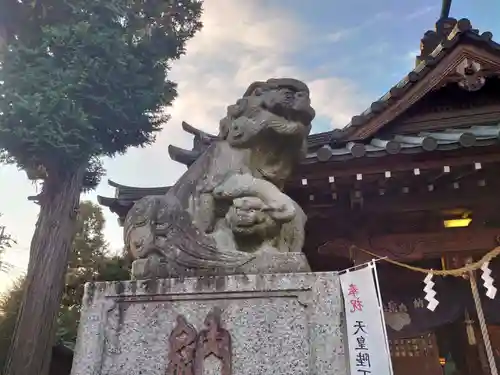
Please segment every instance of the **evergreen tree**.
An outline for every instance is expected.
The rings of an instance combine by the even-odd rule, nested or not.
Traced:
[[[83,295],[84,283],[91,281],[106,281],[125,280],[129,279],[129,269],[130,263],[124,255],[110,255],[104,238],[103,231],[105,223],[101,208],[89,201],[81,202],[77,223],[77,231],[74,239],[66,276],[66,282],[58,316],[57,332],[56,336],[58,341],[71,348],[73,347],[76,340],[77,330],[80,314],[81,303]],[[24,282],[24,278],[16,281],[10,291],[0,299],[0,370],[4,364],[15,326],[16,318],[22,299]]]
[[[105,222],[101,208],[91,202],[87,201],[81,203],[77,225],[77,229],[69,262],[64,291],[58,318],[59,322],[57,335],[66,345],[71,347],[76,340],[81,304],[85,283],[91,281],[111,281],[126,280],[130,278],[129,263],[124,255],[110,255],[103,233]]]
[[[47,374],[51,349],[55,336],[56,319],[63,291],[65,273],[73,238],[81,190],[96,184],[101,173],[99,158],[125,152],[128,148],[149,145],[168,117],[162,109],[171,104],[176,95],[176,85],[165,77],[172,61],[183,55],[186,41],[200,28],[201,4],[199,0],[42,0],[0,0],[0,154],[6,162],[15,164],[43,182],[41,194],[37,197],[40,211],[30,249],[30,257],[22,306],[20,310],[6,371],[6,375]]]

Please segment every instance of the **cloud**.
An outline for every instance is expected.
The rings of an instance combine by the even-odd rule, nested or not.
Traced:
[[[414,49],[414,50],[409,51],[404,54],[403,59],[405,62],[409,61],[414,64],[415,62],[416,57],[420,55],[421,53],[422,52],[418,49]]]
[[[251,82],[276,77],[294,77],[308,82],[311,88],[313,104],[320,116],[335,126],[344,126],[359,109],[359,91],[351,81],[327,74],[324,69],[317,71],[301,63],[301,57],[313,48],[320,48],[314,26],[303,21],[287,7],[275,5],[276,3],[257,0],[205,0],[203,18],[204,28],[187,45],[187,54],[173,64],[169,78],[178,83],[179,96],[168,110],[172,118],[159,135],[154,145],[141,149],[132,149],[125,155],[105,160],[107,176],[119,183],[136,186],[162,186],[173,184],[186,168],[170,160],[167,151],[168,144],[173,144],[185,148],[192,148],[192,137],[181,130],[181,122],[185,121],[208,132],[217,133],[219,119],[223,117],[227,106],[239,98]],[[26,196],[33,194],[33,189],[22,173],[8,169],[8,178],[2,181],[12,181],[6,186],[2,183],[0,187],[0,196],[4,201],[0,208],[5,214],[6,225],[10,227],[23,246],[28,247],[36,218],[37,206],[26,201]],[[106,236],[113,248],[119,249],[122,243],[121,231],[116,222],[116,216],[104,209],[107,221]],[[104,181],[95,193],[89,194],[88,198],[95,199],[96,194],[113,196],[114,192]]]
[[[169,160],[166,151],[169,143],[189,149],[192,144],[192,137],[181,130],[180,123],[184,121],[208,132],[217,133],[219,119],[225,115],[226,107],[240,97],[251,82],[279,76],[291,76],[313,84],[313,104],[316,108],[323,101],[328,101],[328,109],[318,111],[319,115],[327,116],[327,120],[336,126],[344,126],[339,122],[355,114],[349,112],[359,100],[354,84],[350,81],[325,75],[325,71],[311,71],[297,63],[301,55],[313,45],[317,47],[313,29],[302,21],[293,13],[285,8],[272,5],[268,2],[240,0],[206,0],[203,18],[204,29],[187,43],[187,54],[173,64],[169,77],[178,83],[178,97],[169,111],[172,117],[153,146],[140,150],[132,150],[127,156],[118,158],[106,163],[108,174],[115,180],[128,184],[151,185],[173,184],[185,167]],[[141,164],[149,163],[155,172],[148,173]],[[337,101],[332,100],[338,91],[346,94]],[[319,90],[330,97],[322,98]],[[130,171],[137,168],[135,176]]]
[[[349,38],[374,25],[382,21],[387,19],[392,18],[392,13],[384,11],[382,12],[377,12],[374,16],[369,18],[363,22],[353,27],[344,28],[327,34],[325,40],[331,43],[336,43],[344,40]]]
[[[134,160],[141,155],[141,159],[154,159],[156,165],[177,172],[169,175],[178,176],[183,167],[168,160],[166,149],[170,143],[187,148],[191,148],[192,136],[183,132],[180,125],[184,121],[208,132],[217,133],[219,119],[225,115],[226,107],[242,95],[248,85],[255,80],[264,80],[273,76],[301,76],[300,71],[293,64],[292,56],[300,49],[304,42],[305,31],[303,25],[292,14],[281,8],[271,6],[259,1],[231,0],[206,0],[202,20],[205,27],[187,45],[187,54],[174,64],[168,77],[178,83],[178,97],[169,111],[171,119],[159,135],[154,145],[138,152],[134,150],[130,154]],[[109,163],[110,170],[123,163],[123,160],[116,159]],[[168,182],[174,183],[175,178]]]
[[[427,14],[438,10],[440,8],[439,7],[435,5],[431,6],[429,5],[430,6],[425,6],[421,8],[419,8],[409,13],[405,16],[405,20],[412,20],[423,16]]]
[[[316,87],[311,87],[313,104],[317,107],[322,98],[315,90],[339,91],[351,95],[343,97],[344,104],[348,102],[347,106],[330,101],[330,108],[337,112],[344,112],[344,108],[352,108],[357,100],[355,87],[352,82],[338,78],[319,79],[315,72],[308,71],[306,67],[297,66],[294,62],[303,51],[307,51],[314,42],[314,30],[304,24],[292,13],[280,7],[273,7],[266,3],[258,1],[232,0],[207,0],[203,19],[204,29],[187,45],[187,54],[172,70],[172,76],[179,84],[179,96],[172,109],[172,124],[184,120],[204,129],[215,131],[219,120],[224,114],[226,106],[240,96],[248,85],[255,80],[263,80],[275,76],[291,76],[301,79]],[[375,22],[386,15],[381,13],[369,22]],[[339,119],[337,114],[330,118],[334,122]],[[234,20],[230,25],[226,20]],[[167,131],[161,136],[166,137]]]
[[[353,115],[360,113],[364,108],[365,100],[353,100],[353,98],[359,98],[360,93],[352,82],[341,78],[333,77],[328,78],[320,78],[309,82],[309,86],[311,91],[311,99],[314,105],[317,115],[328,119],[333,128],[342,128],[350,122]]]
[[[432,5],[428,5],[413,10],[406,13],[399,11],[396,14],[388,11],[381,11],[366,19],[362,22],[354,26],[339,29],[327,34],[325,38],[326,42],[335,43],[340,42],[353,37],[375,26],[376,27],[385,21],[390,21],[393,25],[397,24],[406,23],[409,21],[422,17],[432,12],[436,12],[439,10],[439,6]]]
[[[348,29],[336,31],[329,34],[327,34],[326,39],[331,42],[334,43],[338,42],[345,39],[359,29],[357,28],[350,28],[352,29]]]
[[[11,281],[21,276],[29,258],[29,243],[34,230],[37,218],[38,206],[32,202],[28,201],[27,197],[37,194],[36,187],[28,181],[25,173],[18,171],[14,166],[6,166],[0,165],[0,212],[2,215],[0,218],[0,226],[5,226],[6,233],[11,235],[19,242],[2,255],[2,261],[6,263],[15,266],[7,272],[9,273],[0,272],[0,295],[5,288],[9,287]]]
[[[219,119],[223,116],[227,105],[235,101],[252,81],[265,79],[271,76],[297,73],[296,69],[288,63],[287,58],[297,52],[304,43],[304,27],[294,16],[280,8],[274,8],[258,1],[230,0],[207,0],[205,4],[205,11],[203,17],[204,29],[187,44],[187,53],[172,69],[171,76],[179,85],[179,96],[172,110],[173,121],[181,117],[196,126],[216,128]]]

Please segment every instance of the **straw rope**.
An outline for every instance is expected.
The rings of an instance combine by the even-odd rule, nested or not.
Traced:
[[[488,329],[485,319],[480,298],[474,271],[478,270],[484,263],[489,262],[500,254],[500,246],[497,247],[485,254],[480,260],[467,264],[463,267],[455,269],[441,270],[435,270],[416,267],[387,258],[383,258],[376,254],[367,250],[358,247],[354,245],[350,247],[350,251],[358,250],[370,255],[381,261],[383,260],[393,264],[413,271],[440,276],[447,276],[462,277],[467,273],[469,276],[469,280],[479,322],[481,332],[490,370],[492,375],[498,375],[498,372],[493,351],[491,345]]]
[[[485,262],[490,262],[494,258],[500,255],[500,246],[497,247],[490,251],[486,254],[479,260],[475,262],[469,264],[463,267],[455,269],[443,270],[435,270],[422,268],[413,266],[387,258],[382,258],[378,255],[374,253],[364,249],[358,247],[353,245],[349,250],[358,250],[377,258],[410,270],[427,274],[430,273],[437,276],[447,276],[462,277],[466,273],[472,271],[478,270]]]
[[[496,365],[494,354],[492,348],[488,330],[483,311],[479,293],[475,276],[473,271],[469,271],[469,279],[472,293],[476,309],[480,327],[486,352],[491,373],[491,375],[498,375],[498,371]]]

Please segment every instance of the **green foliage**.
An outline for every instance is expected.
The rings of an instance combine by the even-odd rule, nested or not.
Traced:
[[[6,248],[10,248],[13,243],[15,242],[11,236],[5,231],[5,227],[1,225],[0,226],[0,256]],[[0,217],[2,216],[0,213]]]
[[[92,157],[87,166],[86,171],[83,182],[83,191],[88,191],[96,188],[100,181],[102,176],[104,175],[104,171],[101,160],[96,157]]]
[[[0,373],[4,365],[11,340],[12,335],[14,331],[18,311],[22,301],[23,293],[23,287],[24,279],[18,279],[8,293],[0,296]]]
[[[49,174],[54,171],[60,172],[86,163],[94,157],[109,156],[124,152],[129,146],[142,146],[151,143],[160,126],[169,118],[160,108],[170,105],[176,95],[176,85],[165,78],[170,62],[183,54],[185,42],[200,28],[201,3],[197,0],[166,1],[162,0],[57,0],[35,1],[0,0],[0,35],[4,35],[5,46],[0,52],[1,63],[0,76],[1,89],[0,104],[0,149],[6,150],[11,161],[24,168],[37,168],[42,165]]]
[[[129,279],[128,263],[122,257],[114,256],[109,256],[108,246],[104,238],[103,232],[105,221],[100,207],[88,201],[81,202],[76,233],[66,275],[66,282],[58,319],[59,325],[58,336],[65,344],[70,346],[76,339],[80,310],[80,306],[83,295],[85,282],[96,281],[125,280]]]
[[[100,207],[88,201],[81,202],[77,225],[77,232],[73,244],[71,256],[66,277],[66,283],[59,313],[57,334],[58,340],[67,346],[72,348],[76,339],[83,289],[86,282],[95,281],[129,280],[129,269],[130,263],[124,256],[110,256],[103,232],[105,221]],[[14,329],[18,310],[22,300],[24,278],[16,282],[11,290],[0,299],[0,370],[3,365]]]
[[[10,248],[15,242],[13,238],[5,231],[5,227],[0,224],[0,272],[7,272],[11,267],[11,265],[5,262],[4,262],[2,258],[6,249]],[[1,218],[1,213],[0,216]]]
[[[67,282],[58,318],[58,329],[57,334],[58,340],[68,347],[73,348],[76,340],[80,315],[81,303],[83,296],[84,286],[86,282],[95,281],[117,281],[130,279],[130,272],[129,268],[130,264],[124,257],[118,256],[108,256],[105,254],[95,257],[89,262],[87,267],[78,266],[68,270]]]
[[[186,41],[200,29],[201,0],[0,0],[0,161],[14,163],[36,179],[43,179],[43,189],[36,199],[40,206],[40,213],[32,241],[27,285],[14,343],[7,370],[17,375],[39,371],[46,372],[47,356],[50,349],[54,317],[62,287],[59,282],[64,274],[73,234],[72,226],[75,221],[74,209],[78,207],[80,192],[97,184],[103,171],[98,158],[125,152],[128,148],[149,145],[168,117],[163,108],[170,105],[176,96],[176,85],[166,78],[171,63],[183,54]],[[77,266],[73,277],[78,279],[92,274]],[[36,339],[33,345],[26,344],[34,335]],[[36,316],[29,316],[28,311],[37,311]],[[63,298],[75,298],[75,294]]]

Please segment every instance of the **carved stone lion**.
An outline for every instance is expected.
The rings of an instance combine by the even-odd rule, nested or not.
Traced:
[[[282,191],[286,180],[306,150],[306,138],[309,133],[315,113],[310,104],[309,91],[305,83],[292,79],[271,79],[266,82],[254,82],[247,90],[242,98],[228,108],[226,117],[221,120],[219,136],[164,196],[149,196],[138,201],[127,215],[124,225],[125,244],[130,252],[136,259],[133,269],[133,276],[140,278],[156,276],[169,277],[192,275],[227,274],[247,271],[255,267],[256,259],[267,254],[298,253],[303,247],[305,215],[298,205]],[[264,264],[257,272],[269,271]]]

